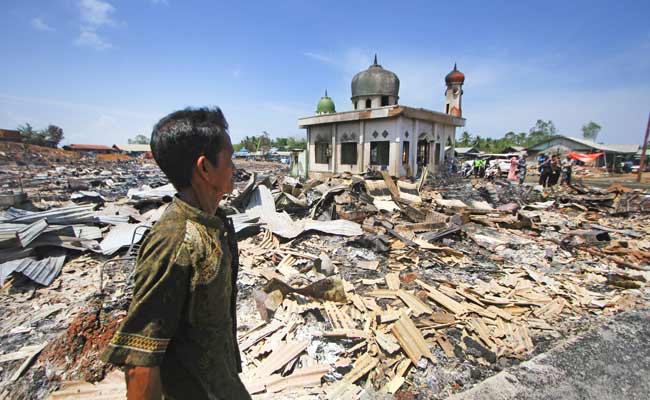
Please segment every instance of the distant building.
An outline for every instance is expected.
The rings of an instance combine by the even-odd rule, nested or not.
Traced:
[[[522,146],[509,146],[504,149],[501,152],[505,154],[517,153],[521,153],[527,150],[526,149],[526,148]]]
[[[116,151],[121,153],[126,154],[133,156],[147,156],[151,154],[151,148],[149,144],[123,144],[121,145],[114,145],[112,146]]]
[[[233,154],[234,157],[237,158],[247,158],[250,154],[248,150],[244,148],[241,149]]]
[[[529,159],[534,160],[540,153],[555,154],[565,153],[569,151],[580,153],[590,154],[602,152],[603,156],[596,159],[595,166],[602,166],[607,165],[610,169],[618,162],[633,159],[639,150],[639,145],[635,144],[604,144],[598,143],[585,139],[561,135],[557,135],[542,141],[526,149]]]
[[[115,152],[115,149],[109,146],[102,145],[86,144],[71,144],[69,145],[63,146],[63,149],[70,151],[78,152],[83,153],[102,154],[106,154]]]
[[[22,142],[22,135],[21,137],[20,131],[16,130],[0,129],[0,141],[3,142]]]
[[[472,146],[473,147],[457,147],[454,149],[455,155],[460,159],[464,159],[462,160],[476,158],[480,155],[480,151],[476,148]]]
[[[416,175],[425,166],[432,172],[442,171],[446,145],[454,147],[456,127],[465,126],[461,108],[462,88],[465,77],[456,67],[446,76],[445,113],[398,105],[400,81],[396,74],[378,65],[376,55],[374,62],[368,69],[355,74],[351,84],[352,111],[337,112],[333,100],[325,93],[316,106],[316,115],[298,119],[298,126],[307,130],[307,176],[326,176],[341,172],[362,173],[370,168],[386,170],[393,176]]]

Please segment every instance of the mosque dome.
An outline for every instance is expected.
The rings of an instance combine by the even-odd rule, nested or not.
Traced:
[[[450,73],[446,75],[445,80],[446,84],[453,84],[451,83],[463,84],[465,79],[465,75],[457,69],[457,66],[455,62],[454,67],[454,68]]]
[[[394,73],[385,69],[377,63],[377,57],[375,54],[374,63],[369,68],[356,74],[353,78],[351,83],[352,93],[352,98],[363,96],[390,96],[399,97],[399,88],[400,82],[398,76]]]
[[[316,111],[317,114],[325,114],[334,113],[336,112],[335,107],[335,105],[332,99],[327,95],[327,91],[325,91],[325,95],[322,97],[318,103]]]

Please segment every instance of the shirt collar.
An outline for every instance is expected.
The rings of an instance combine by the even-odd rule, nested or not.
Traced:
[[[176,206],[187,218],[200,223],[207,226],[211,226],[223,230],[224,226],[223,219],[217,215],[211,215],[197,208],[182,200],[181,200],[178,195],[174,196],[172,204]]]

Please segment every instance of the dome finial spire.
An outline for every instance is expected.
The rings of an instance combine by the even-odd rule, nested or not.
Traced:
[[[325,90],[325,96],[323,97],[328,97],[327,90],[326,88]]]
[[[374,64],[372,65],[378,65],[377,56],[377,55],[375,52],[374,59]]]
[[[457,71],[457,64],[455,61],[454,66],[454,71]]]

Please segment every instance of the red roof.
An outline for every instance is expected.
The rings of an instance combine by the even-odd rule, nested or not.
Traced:
[[[21,140],[21,136],[20,132],[16,130],[12,130],[0,129],[0,138],[8,140],[16,140],[20,141]]]
[[[104,150],[113,151],[113,148],[109,146],[104,145],[86,144],[69,144],[71,145],[64,146],[64,148],[72,150],[87,150],[91,151],[96,150]]]
[[[465,79],[465,75],[457,69],[456,63],[453,70],[445,77],[446,84],[455,83],[463,84]]]

